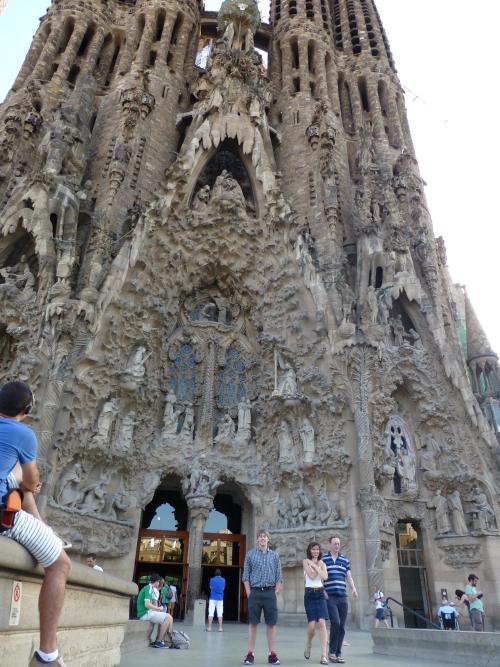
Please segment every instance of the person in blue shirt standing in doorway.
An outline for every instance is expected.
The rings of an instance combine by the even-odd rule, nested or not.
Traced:
[[[219,626],[219,632],[223,632],[223,604],[224,592],[226,583],[224,578],[221,575],[220,569],[215,569],[215,576],[210,579],[210,591],[208,615],[208,622],[207,631],[210,632],[212,628],[212,624],[215,611],[217,614],[217,618]]]

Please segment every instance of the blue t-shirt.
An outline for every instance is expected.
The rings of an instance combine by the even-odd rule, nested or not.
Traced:
[[[223,600],[224,595],[225,583],[225,579],[221,576],[215,576],[210,579],[210,588],[211,592],[210,595],[210,599],[215,600]]]
[[[21,423],[9,418],[0,417],[0,502],[4,501],[7,491],[7,478],[9,474],[13,469],[18,461],[22,464],[25,464],[35,460],[37,453],[37,440],[34,432],[28,427]]]

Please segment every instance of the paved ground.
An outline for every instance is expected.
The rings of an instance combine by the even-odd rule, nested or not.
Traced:
[[[198,667],[227,667],[241,665],[246,651],[246,626],[242,624],[227,624],[223,633],[216,632],[206,633],[203,628],[195,628],[177,623],[178,628],[187,632],[191,639],[191,648],[187,650],[160,650],[149,648],[126,656],[121,663],[121,667]],[[450,667],[450,663],[411,659],[404,660],[395,657],[377,656],[372,654],[372,641],[369,632],[349,632],[345,639],[352,645],[344,647],[344,657],[346,661],[346,667],[418,667]],[[282,665],[288,667],[306,667],[306,665],[318,665],[320,658],[319,637],[315,638],[311,659],[307,661],[302,657],[305,644],[305,629],[278,627],[277,651]],[[255,666],[267,664],[267,651],[264,626],[260,626],[255,654]]]

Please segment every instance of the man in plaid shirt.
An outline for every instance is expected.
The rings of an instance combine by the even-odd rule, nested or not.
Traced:
[[[280,664],[275,648],[276,626],[278,616],[276,595],[281,589],[283,581],[281,565],[279,555],[269,548],[270,533],[262,529],[257,536],[258,547],[249,551],[246,556],[244,566],[243,581],[248,601],[249,630],[248,635],[248,651],[244,661],[245,666],[254,664],[254,652],[257,630],[257,626],[260,622],[262,612],[263,610],[269,650],[268,663],[278,665]]]

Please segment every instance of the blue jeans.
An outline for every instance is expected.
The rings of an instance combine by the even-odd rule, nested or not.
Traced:
[[[346,597],[342,597],[330,595],[327,601],[330,623],[329,652],[337,657],[341,656],[343,642],[345,634],[345,627],[348,611],[348,602]]]

